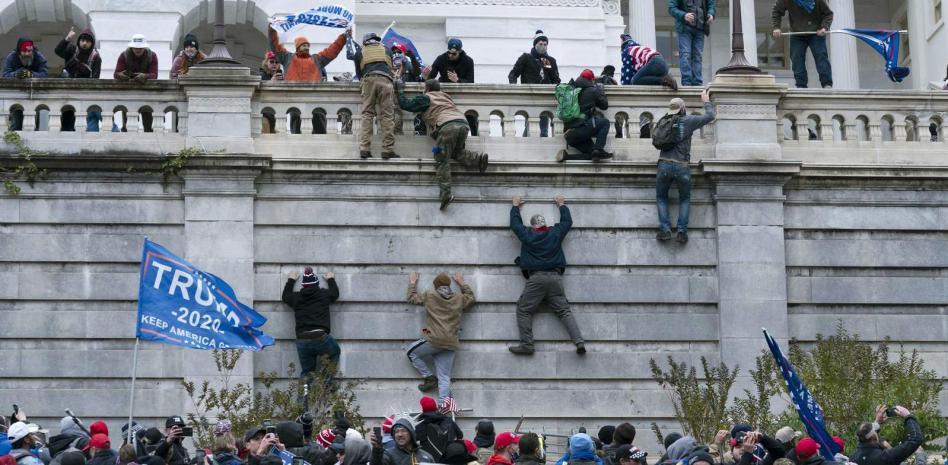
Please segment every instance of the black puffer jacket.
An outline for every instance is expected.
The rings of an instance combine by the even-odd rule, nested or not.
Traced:
[[[327,280],[328,289],[323,289],[317,286],[304,287],[298,292],[293,291],[295,279],[288,279],[282,294],[282,301],[294,309],[295,317],[295,329],[298,337],[305,332],[317,329],[322,329],[330,333],[330,313],[329,304],[335,302],[339,296],[339,291],[334,278]]]
[[[859,465],[897,465],[908,459],[922,444],[924,440],[920,424],[914,417],[910,416],[905,419],[905,427],[907,434],[905,441],[898,445],[888,449],[884,449],[878,442],[868,443],[862,443],[850,456],[851,461]]]
[[[556,61],[552,56],[546,55],[541,57],[534,48],[529,52],[521,55],[508,75],[508,80],[510,84],[516,84],[519,77],[521,84],[557,84],[561,82]],[[550,64],[550,68],[544,68],[541,64],[541,58],[547,59]]]
[[[604,92],[600,86],[589,80],[583,78],[579,78],[571,82],[575,87],[582,89],[579,96],[579,103],[581,112],[588,118],[593,117],[597,109],[602,110],[608,109],[608,101]],[[582,119],[574,120],[564,125],[567,130],[582,125],[586,122]]]

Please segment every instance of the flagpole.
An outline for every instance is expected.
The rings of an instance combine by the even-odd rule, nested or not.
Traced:
[[[137,363],[140,340],[136,335],[133,357],[133,362],[130,393],[128,426],[127,433],[127,443],[133,445],[132,439],[133,431],[132,425],[135,395],[135,386],[137,370]]]
[[[797,36],[814,35],[818,33],[815,31],[810,31],[808,32],[781,32],[781,36]],[[830,30],[825,32],[826,34],[837,33],[846,33],[845,31],[839,30]],[[899,33],[906,34],[910,31],[906,30],[900,30],[896,31],[891,31]]]
[[[383,32],[382,37],[384,37],[387,32],[392,28],[393,28],[396,23],[396,22],[394,19],[390,24]]]

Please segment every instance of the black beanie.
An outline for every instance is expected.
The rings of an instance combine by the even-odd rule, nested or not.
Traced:
[[[627,422],[616,426],[615,432],[613,437],[615,445],[632,444],[636,434],[636,430],[634,426]]]
[[[189,46],[192,46],[196,48],[199,48],[199,44],[197,39],[195,35],[191,34],[187,34],[184,38],[182,48]]]
[[[601,427],[598,433],[598,437],[601,442],[606,445],[612,444],[615,431],[616,431],[616,427],[611,425],[607,425],[602,427]]]
[[[549,42],[549,41],[547,37],[543,32],[542,30],[537,30],[533,41],[533,45],[535,46],[538,42],[542,40],[543,41]]]
[[[676,432],[673,432],[664,437],[663,445],[666,450],[670,447],[673,443],[682,438],[682,435]]]

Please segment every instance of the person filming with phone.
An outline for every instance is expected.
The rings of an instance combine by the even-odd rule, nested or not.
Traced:
[[[184,437],[191,437],[193,433],[192,427],[187,427],[181,416],[176,415],[167,418],[166,423],[165,439],[156,449],[154,455],[163,459],[170,465],[187,465],[191,459],[188,451],[183,444]]]
[[[889,408],[881,404],[876,411],[875,422],[862,422],[857,429],[856,434],[859,444],[856,450],[850,455],[850,459],[858,465],[897,465],[908,459],[922,444],[924,440],[920,424],[916,418],[904,406],[897,406]],[[880,426],[890,418],[897,416],[903,418],[906,434],[906,438],[902,443],[892,447],[879,436]]]

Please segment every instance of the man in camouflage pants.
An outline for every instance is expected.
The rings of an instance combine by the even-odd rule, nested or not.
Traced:
[[[425,94],[409,98],[403,94],[403,85],[398,86],[399,106],[404,110],[420,114],[433,138],[437,139],[437,144],[433,151],[437,166],[436,178],[440,189],[440,209],[444,210],[455,198],[451,193],[451,159],[469,167],[477,167],[481,174],[486,170],[489,156],[485,153],[477,153],[465,149],[466,140],[470,130],[465,116],[457,107],[449,95],[441,90],[441,84],[436,80],[430,79],[425,82]]]

